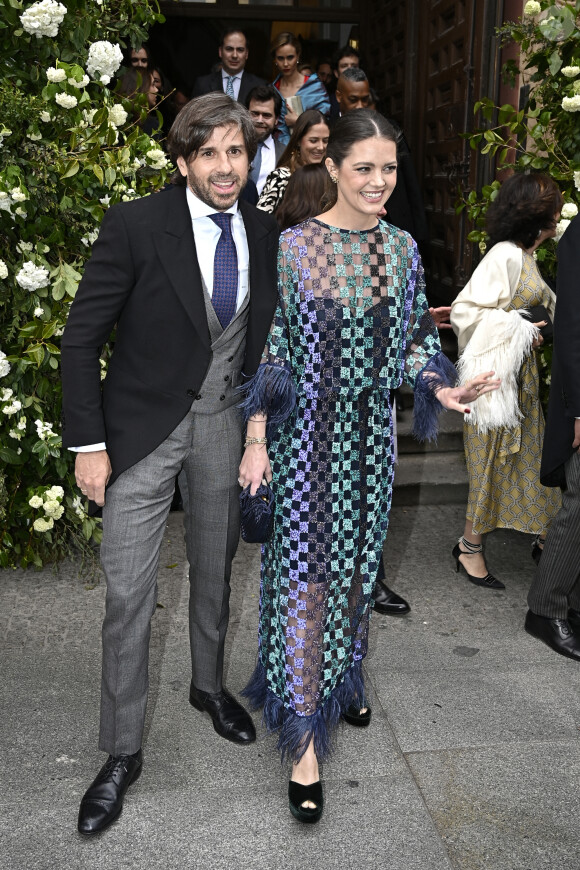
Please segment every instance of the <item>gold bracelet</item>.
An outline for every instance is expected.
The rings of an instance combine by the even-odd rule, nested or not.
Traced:
[[[249,446],[257,444],[260,445],[267,445],[267,437],[257,438],[247,437],[244,444],[245,448]]]

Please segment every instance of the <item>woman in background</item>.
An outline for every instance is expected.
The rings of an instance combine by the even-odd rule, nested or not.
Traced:
[[[282,109],[277,126],[277,137],[284,145],[289,142],[292,130],[296,124],[300,113],[293,110],[288,103],[288,99],[296,96],[300,98],[302,112],[308,109],[316,109],[328,116],[330,109],[330,104],[326,90],[315,73],[307,75],[299,71],[298,66],[300,59],[301,45],[298,39],[290,32],[282,32],[273,40],[271,48],[271,55],[279,72],[272,84],[278,89],[283,99]]]
[[[269,213],[274,213],[281,203],[291,175],[297,168],[316,163],[320,164],[324,160],[330,131],[326,118],[319,111],[312,109],[305,112],[299,117],[289,142],[280,159],[276,168],[268,175],[256,207]]]
[[[540,466],[544,429],[544,418],[539,396],[539,376],[535,350],[544,342],[540,330],[554,313],[554,295],[539,273],[533,254],[543,241],[554,236],[563,198],[556,183],[545,174],[516,173],[504,182],[487,212],[488,252],[476,268],[470,280],[452,304],[451,321],[462,356],[459,367],[478,366],[483,358],[499,373],[501,364],[506,367],[501,389],[491,400],[478,404],[476,411],[481,420],[466,419],[464,425],[464,445],[469,478],[469,493],[464,533],[453,550],[457,572],[462,567],[471,583],[491,589],[504,589],[504,584],[489,572],[483,554],[482,535],[496,528],[508,528],[535,535],[531,550],[534,560],[539,561],[547,527],[560,508],[560,490],[544,488],[540,483]],[[502,425],[487,416],[492,410],[491,401],[501,403]],[[540,312],[530,311],[542,305]]]

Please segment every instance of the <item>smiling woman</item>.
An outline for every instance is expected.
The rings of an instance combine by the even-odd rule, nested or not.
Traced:
[[[331,131],[325,164],[336,186],[330,209],[282,233],[279,248],[279,301],[259,370],[247,387],[248,444],[240,468],[240,482],[255,491],[263,477],[273,478],[275,520],[273,536],[262,548],[259,661],[246,693],[255,707],[264,706],[264,719],[270,730],[279,732],[278,748],[294,762],[289,789],[290,810],[299,821],[314,822],[322,815],[323,797],[317,762],[329,753],[332,732],[342,717],[352,725],[368,725],[371,714],[365,695],[362,665],[366,653],[372,594],[387,531],[393,476],[393,446],[390,392],[404,380],[415,389],[415,432],[422,438],[435,436],[437,413],[444,407],[465,411],[463,404],[497,387],[488,373],[474,377],[470,388],[452,388],[456,370],[441,353],[437,331],[427,307],[422,265],[413,238],[376,217],[396,183],[397,132],[384,117],[365,109],[342,116]],[[268,424],[268,453],[263,446]]]

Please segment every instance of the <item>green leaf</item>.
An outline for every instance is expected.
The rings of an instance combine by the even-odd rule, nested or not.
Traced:
[[[562,65],[562,60],[559,49],[556,49],[550,57],[549,62],[549,68],[552,75],[556,75],[559,71]]]
[[[77,174],[80,168],[79,160],[74,159],[67,164],[64,171],[61,176],[63,178],[67,178],[72,177]]]
[[[97,164],[93,164],[92,169],[93,172],[101,184],[105,183],[104,182],[104,174],[102,168]]]

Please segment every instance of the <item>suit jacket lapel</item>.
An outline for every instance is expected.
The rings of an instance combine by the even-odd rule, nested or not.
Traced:
[[[172,287],[179,299],[203,343],[209,348],[211,344],[203,295],[202,281],[197,256],[190,213],[187,204],[185,187],[179,187],[153,195],[160,197],[166,208],[166,218],[165,231],[155,238],[154,242],[158,255]]]

